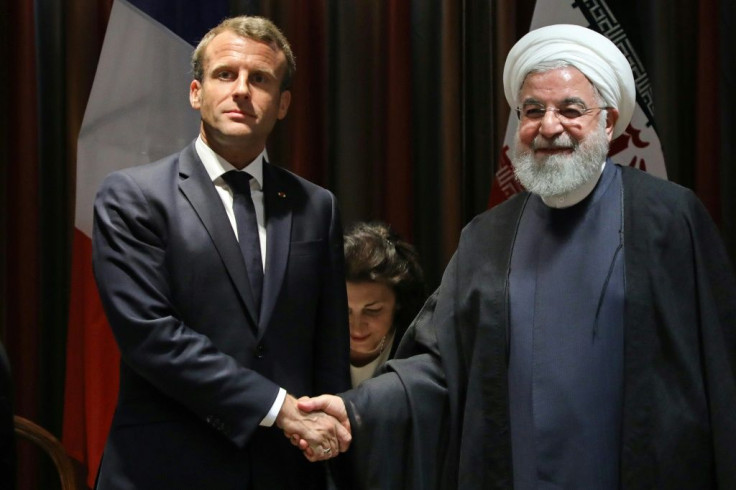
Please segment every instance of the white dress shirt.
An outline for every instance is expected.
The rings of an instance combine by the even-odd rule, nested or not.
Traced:
[[[236,237],[238,237],[237,226],[233,206],[233,193],[226,181],[222,177],[226,172],[237,169],[223,158],[214,152],[199,136],[195,143],[195,149],[224,205],[227,215]],[[251,192],[257,220],[262,263],[265,272],[267,241],[263,188],[263,162],[268,157],[265,149],[251,162],[242,169],[253,177],[250,181]],[[271,408],[259,425],[263,426],[272,426],[282,406],[286,396],[286,390],[281,388]]]

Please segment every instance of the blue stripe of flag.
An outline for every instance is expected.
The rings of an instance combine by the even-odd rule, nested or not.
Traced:
[[[206,32],[230,15],[229,8],[229,0],[128,0],[130,4],[137,8],[166,27],[180,37],[191,44],[196,45]]]

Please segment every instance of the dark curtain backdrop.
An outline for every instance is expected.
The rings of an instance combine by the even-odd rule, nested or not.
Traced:
[[[501,81],[503,61],[512,44],[528,30],[535,0],[232,0],[232,13],[257,12],[275,19],[293,44],[298,66],[291,112],[272,138],[269,149],[274,160],[337,193],[346,226],[356,220],[383,219],[418,246],[432,287],[436,286],[465,223],[485,208],[508,114]],[[39,423],[60,437],[61,428],[73,210],[76,142],[113,0],[13,0],[0,9],[0,85],[7,106],[0,117],[0,240],[2,283],[0,306],[0,335],[12,362],[16,412]],[[732,0],[624,0],[608,3],[633,43],[652,81],[656,124],[665,155],[669,179],[696,191],[719,225],[732,257],[736,259],[736,171],[731,163],[736,129],[734,120],[736,7]],[[24,447],[19,479],[23,488],[55,488],[44,462]]]

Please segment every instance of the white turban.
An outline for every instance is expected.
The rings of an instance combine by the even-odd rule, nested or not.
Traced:
[[[509,53],[504,67],[503,79],[505,95],[510,106],[514,108],[518,106],[518,95],[527,74],[540,62],[561,61],[567,62],[585,75],[599,91],[607,106],[617,108],[620,114],[613,131],[614,138],[623,133],[630,121],[635,107],[636,88],[630,64],[621,51],[606,37],[590,29],[581,26],[560,24],[543,27],[532,31],[521,38],[513,47]]]

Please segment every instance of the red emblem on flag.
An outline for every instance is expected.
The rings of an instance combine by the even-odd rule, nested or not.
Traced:
[[[630,144],[637,148],[644,148],[648,147],[650,143],[642,140],[640,136],[642,132],[629,124],[624,132],[618,137],[612,141],[609,150],[608,156],[612,157],[617,154],[622,152],[629,148]],[[633,167],[646,171],[646,163],[644,158],[635,155],[627,165]]]
[[[501,155],[501,161],[492,184],[488,206],[490,208],[516,194],[524,189],[516,179],[514,173],[512,163],[508,155],[509,145],[504,145]]]

